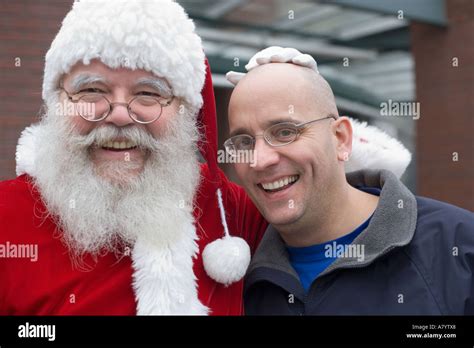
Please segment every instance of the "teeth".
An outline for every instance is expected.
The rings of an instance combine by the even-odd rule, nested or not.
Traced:
[[[298,179],[298,176],[291,176],[269,183],[261,184],[264,189],[267,190],[274,190],[279,189],[285,186],[294,182]]]
[[[103,144],[103,147],[107,148],[116,149],[129,149],[137,146],[134,142],[128,141],[116,142],[118,141],[108,141]]]

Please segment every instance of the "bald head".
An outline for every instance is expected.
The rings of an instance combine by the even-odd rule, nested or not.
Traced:
[[[272,63],[263,65],[251,70],[237,85],[234,89],[229,106],[230,111],[234,108],[236,103],[242,103],[254,105],[261,104],[262,98],[273,97],[275,102],[279,101],[283,95],[288,104],[293,106],[298,105],[301,112],[311,114],[310,117],[331,115],[338,116],[338,113],[333,93],[331,88],[325,79],[317,72],[308,68],[288,63]]]
[[[290,238],[294,230],[301,231],[300,226],[309,226],[308,231],[317,224],[315,216],[326,214],[329,208],[339,204],[340,191],[345,184],[344,162],[351,150],[352,136],[351,126],[348,118],[340,117],[335,120],[331,116],[338,116],[333,94],[329,84],[316,71],[289,63],[270,63],[251,70],[235,87],[229,105],[229,144],[238,149],[252,149],[253,161],[252,165],[236,163],[234,167],[238,178],[255,204],[269,222],[280,232],[286,229],[286,243],[295,246],[302,246],[300,241]],[[295,137],[295,128],[288,124],[301,125]],[[252,139],[252,143],[248,143],[249,135]],[[274,186],[277,181],[278,189]]]

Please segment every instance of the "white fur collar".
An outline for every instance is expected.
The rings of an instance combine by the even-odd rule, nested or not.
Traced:
[[[209,310],[198,298],[198,292],[196,278],[193,271],[193,260],[198,250],[195,228],[191,220],[181,224],[186,230],[184,237],[171,245],[163,246],[153,246],[142,240],[136,241],[132,255],[134,272],[133,277],[133,286],[136,298],[138,315],[207,315]]]

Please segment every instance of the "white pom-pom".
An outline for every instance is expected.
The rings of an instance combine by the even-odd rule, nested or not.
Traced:
[[[206,246],[202,254],[204,267],[207,274],[214,280],[227,286],[232,283],[239,281],[243,278],[249,265],[251,257],[250,249],[246,241],[238,237],[226,236],[216,240]]]

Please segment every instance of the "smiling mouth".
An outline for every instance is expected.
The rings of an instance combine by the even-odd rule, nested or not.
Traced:
[[[292,176],[288,176],[272,182],[266,183],[259,183],[257,186],[266,192],[270,193],[284,190],[289,187],[295,184],[299,179],[299,175],[294,175]]]
[[[120,152],[121,151],[128,151],[138,148],[137,144],[131,141],[109,141],[100,146],[104,150]]]

